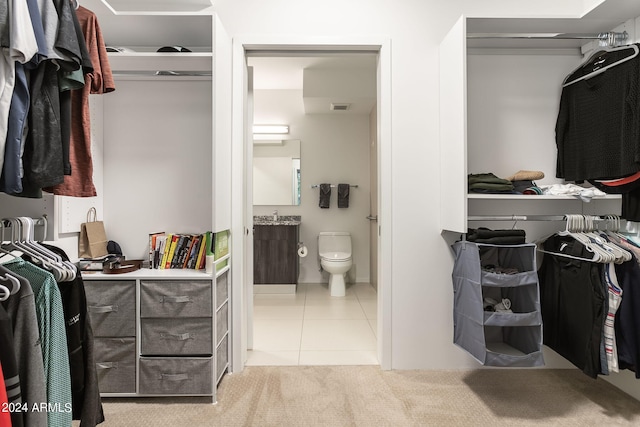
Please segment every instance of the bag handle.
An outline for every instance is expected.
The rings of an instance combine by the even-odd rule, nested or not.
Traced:
[[[88,210],[87,215],[87,223],[92,222],[96,222],[97,220],[97,212],[95,207],[92,207]]]

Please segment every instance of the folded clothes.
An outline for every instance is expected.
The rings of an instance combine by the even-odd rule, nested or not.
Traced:
[[[509,192],[513,191],[513,185],[510,181],[498,177],[492,173],[483,173],[479,174],[468,174],[468,191],[473,192]]]
[[[525,237],[525,231],[521,229],[506,229],[494,230],[483,227],[480,227],[476,229],[468,229],[468,236],[467,240],[470,240],[469,237],[480,238],[503,237],[510,236]]]
[[[545,174],[541,171],[521,170],[511,176],[506,178],[507,180],[512,181],[530,180],[531,181],[542,179],[544,178]]]
[[[480,243],[494,244],[498,245],[502,244],[509,245],[526,243],[526,235],[524,230],[518,229],[490,230],[492,229],[481,227],[476,229],[468,229],[466,240],[471,242]]]
[[[515,191],[522,193],[529,188],[533,187],[535,184],[530,180],[519,180],[515,181],[511,181],[513,186]]]

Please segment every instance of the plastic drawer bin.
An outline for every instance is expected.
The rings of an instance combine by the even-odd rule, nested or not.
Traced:
[[[452,276],[454,295],[454,343],[468,352],[483,365],[506,367],[531,367],[544,365],[542,349],[542,321],[534,244],[513,245],[493,245],[459,241],[452,246],[455,256],[454,268]],[[507,297],[511,302],[511,312],[493,311],[485,311],[485,298],[491,298],[497,301]]]

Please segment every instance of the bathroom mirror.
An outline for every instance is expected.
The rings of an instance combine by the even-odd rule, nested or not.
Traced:
[[[300,205],[301,181],[301,169],[300,140],[260,140],[254,139],[253,152],[253,205]]]

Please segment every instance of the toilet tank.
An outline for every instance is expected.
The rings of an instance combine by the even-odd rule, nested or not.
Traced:
[[[350,233],[346,232],[319,232],[318,249],[319,254],[330,253],[342,253],[351,254],[351,242]]]

